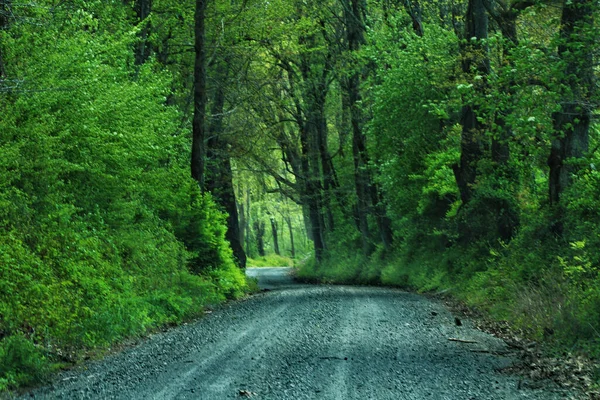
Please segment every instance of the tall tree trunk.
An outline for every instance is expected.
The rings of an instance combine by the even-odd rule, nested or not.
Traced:
[[[228,148],[229,144],[224,137],[225,133],[224,128],[223,117],[225,102],[225,87],[228,75],[228,65],[226,61],[218,72],[219,78],[217,79],[211,115],[211,121],[208,131],[209,137],[207,141],[206,155],[205,189],[214,195],[216,202],[227,212],[227,227],[226,238],[230,244],[237,262],[242,269],[246,267],[246,255],[244,251],[243,244],[240,240],[240,227],[235,192],[233,184],[233,176],[230,157]]]
[[[318,185],[320,178],[320,172],[315,176],[315,170],[314,165],[315,161],[314,146],[309,144],[310,140],[308,133],[305,128],[303,133],[301,133],[302,147],[302,165],[304,186],[302,203],[307,205],[310,225],[310,235],[314,245],[315,258],[318,262],[322,261],[325,249],[324,230],[320,197],[320,191]]]
[[[240,224],[240,243],[244,244],[246,241],[246,227],[247,223],[245,211],[245,206],[243,202],[238,203],[238,209]]]
[[[256,239],[257,249],[259,256],[265,256],[264,236],[265,232],[265,225],[263,221],[256,220],[253,224]]]
[[[326,226],[329,231],[333,231],[335,227],[331,202],[332,193],[337,189],[335,178],[334,180],[335,172],[334,167],[329,153],[327,141],[328,136],[326,119],[324,115],[325,99],[322,98],[323,104],[319,104],[319,112],[317,130],[317,136],[321,166],[323,177],[323,206],[326,217]]]
[[[0,0],[0,31],[9,29],[10,23],[10,16],[12,12],[12,0]],[[0,82],[7,77],[6,72],[3,56],[4,48],[2,43],[0,43]]]
[[[362,111],[360,107],[361,98],[360,91],[360,80],[359,71],[354,71],[344,83],[350,114],[350,121],[352,133],[352,144],[354,167],[354,183],[357,200],[356,214],[361,235],[362,251],[365,256],[370,255],[374,248],[371,238],[368,221],[369,207],[369,189],[370,179],[368,169],[368,158],[366,154],[366,139],[362,131],[363,119]],[[356,53],[364,42],[363,25],[365,9],[364,0],[349,0],[345,7],[345,19],[348,50],[352,53]]]
[[[144,20],[150,15],[152,8],[152,0],[135,0],[134,8],[139,22],[144,25],[139,33],[139,41],[136,43],[134,52],[135,56],[134,63],[138,66],[144,64],[151,54],[151,47],[148,43],[148,39],[151,29],[150,23]]]
[[[394,240],[391,219],[387,215],[386,207],[382,200],[382,196],[378,185],[373,182],[370,186],[371,198],[381,241],[385,250],[390,250]]]
[[[482,137],[487,127],[478,117],[478,105],[468,104],[463,107],[461,114],[461,123],[462,127],[461,138],[461,155],[459,164],[454,166],[453,170],[463,204],[468,204],[472,197],[477,174],[477,164],[483,156]],[[488,37],[488,17],[485,6],[485,0],[469,0],[467,11],[465,37],[467,41],[462,50],[463,61],[462,65],[463,71],[468,74],[475,72],[481,76],[478,90],[483,91],[485,84],[485,79],[490,69],[487,45],[481,42]]]
[[[357,207],[356,212],[361,239],[363,254],[366,256],[370,255],[374,249],[371,237],[368,221],[368,217],[370,209],[369,196],[369,190],[370,178],[368,172],[368,161],[365,156],[365,138],[362,132],[362,116],[359,103],[360,99],[358,74],[354,74],[348,81],[348,85],[347,89],[349,93],[351,116],[351,122],[353,137],[352,144],[354,167],[354,183],[357,200]]]
[[[424,31],[422,23],[422,13],[420,4],[419,0],[404,0],[404,4],[406,9],[410,16],[412,21],[412,26],[415,33],[420,37],[424,36]]]
[[[553,122],[555,134],[548,161],[549,169],[549,199],[551,204],[558,207],[558,214],[553,229],[559,234],[563,234],[563,224],[562,217],[564,205],[560,203],[562,193],[571,185],[573,176],[579,169],[578,164],[568,161],[583,157],[589,149],[589,130],[593,110],[590,102],[595,90],[595,82],[593,58],[593,51],[597,46],[596,42],[597,38],[591,31],[594,22],[593,17],[596,5],[593,0],[564,0],[561,20],[560,37],[561,41],[558,48],[558,54],[563,65],[563,82],[564,88],[559,111],[553,113]]]
[[[251,237],[250,225],[251,215],[251,204],[250,191],[251,190],[247,189],[245,198],[246,200],[246,204],[245,208],[246,212],[245,235],[245,243],[244,241],[245,249],[245,254],[251,254],[251,245],[250,241]]]
[[[291,250],[291,257],[295,259],[296,253],[294,238],[294,235],[292,223],[291,219],[288,214],[288,216],[284,217],[288,228],[290,238]]]
[[[307,120],[301,124],[300,129],[301,159],[301,168],[302,172],[301,179],[302,183],[301,190],[301,200],[303,204],[308,212],[309,237],[313,241],[316,260],[320,262],[323,258],[325,248],[324,229],[324,222],[322,216],[322,208],[320,184],[321,180],[321,173],[319,167],[319,158],[318,147],[316,143],[314,129],[311,130],[311,120]]]
[[[305,192],[307,186],[304,184],[301,190],[302,208],[302,213],[304,225],[304,229],[308,240],[313,241],[313,232],[311,224],[310,213],[309,204],[308,206],[307,196]]]
[[[300,133],[301,163],[303,186],[302,202],[308,206],[309,217],[312,240],[314,244],[315,257],[318,262],[322,261],[326,247],[325,236],[326,226],[324,217],[323,176],[321,162],[321,135],[323,134],[320,117],[324,112],[324,105],[326,85],[319,82],[325,82],[327,75],[326,66],[321,73],[313,71],[314,66],[311,62],[309,55],[304,54],[301,59],[300,68],[305,87],[303,94],[303,98],[305,106],[305,119],[298,121]],[[301,38],[301,44],[308,45],[315,38]]]
[[[510,156],[510,141],[513,136],[512,128],[505,118],[514,112],[515,104],[509,100],[507,105],[497,111],[494,116],[494,124],[497,128],[491,142],[491,159],[495,166],[494,172],[498,178],[495,183],[496,190],[511,190],[501,185],[511,185],[515,180],[514,168],[509,164]],[[513,69],[514,65],[511,58],[511,51],[519,44],[517,26],[517,19],[520,13],[527,8],[535,5],[535,0],[518,0],[510,4],[502,2],[486,3],[488,13],[495,21],[506,41],[503,47],[503,56],[505,60],[500,68],[505,69]],[[514,235],[520,223],[519,216],[514,204],[502,199],[497,199],[493,204],[496,208],[494,211],[497,216],[496,225],[498,236],[507,243]],[[509,99],[516,98],[515,88],[516,84],[513,80],[503,83],[499,91],[509,95]]]
[[[367,217],[371,213],[375,214],[381,239],[385,248],[391,247],[392,239],[390,224],[386,225],[388,220],[381,208],[377,188],[373,183],[369,167],[369,159],[365,135],[363,131],[364,119],[361,107],[360,80],[360,71],[354,71],[349,77],[343,80],[342,85],[345,92],[345,98],[343,102],[350,110],[350,122],[352,133],[352,143],[354,167],[354,183],[357,200],[356,216],[361,237],[363,255],[370,255],[374,249]],[[364,43],[364,19],[366,8],[365,0],[346,0],[347,2],[344,6],[345,13],[346,35],[349,52],[356,53]]]
[[[239,221],[240,231],[239,240],[241,245],[244,246],[245,252],[247,252],[245,245],[246,241],[246,233],[247,229],[246,227],[248,223],[245,206],[245,202],[241,187],[238,187],[238,195],[242,197],[241,201],[239,201],[238,205]]]
[[[275,254],[280,255],[281,255],[279,244],[278,229],[278,227],[277,222],[273,216],[271,216],[270,220],[273,239],[273,245]]]
[[[191,155],[191,175],[199,184],[202,191],[204,188],[205,154],[205,118],[207,98],[206,91],[206,60],[205,37],[205,13],[207,0],[196,0],[195,19],[195,56],[194,79],[194,105],[193,128],[192,146]]]

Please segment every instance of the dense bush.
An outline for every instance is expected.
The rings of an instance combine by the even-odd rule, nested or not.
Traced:
[[[0,31],[8,75],[22,79],[20,87],[0,93],[0,307],[0,391],[37,381],[59,364],[77,361],[84,353],[106,347],[126,337],[201,314],[204,306],[242,295],[247,287],[243,273],[235,265],[225,235],[224,217],[208,195],[200,195],[197,185],[189,176],[189,131],[180,125],[181,115],[177,108],[165,105],[172,81],[149,61],[132,77],[132,46],[136,36],[127,31],[124,21],[128,9],[119,2],[97,2],[75,12],[70,7],[52,9],[52,14],[33,7],[28,19],[47,19],[44,30],[33,29],[26,23],[15,24],[10,31]]]

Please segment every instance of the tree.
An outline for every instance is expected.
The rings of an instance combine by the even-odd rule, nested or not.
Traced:
[[[468,204],[472,198],[477,175],[477,165],[483,155],[482,140],[487,127],[481,115],[478,115],[479,107],[475,104],[467,104],[462,108],[460,121],[462,126],[461,141],[461,152],[460,163],[454,167],[454,171],[461,198],[464,205]],[[488,37],[488,17],[485,5],[485,0],[469,0],[465,19],[466,23],[465,38],[466,43],[462,46],[462,67],[464,74],[476,74],[476,91],[482,95],[485,90],[487,75],[490,71],[490,63],[488,55],[488,45],[484,42]]]
[[[225,102],[226,98],[225,93],[229,71],[229,63],[226,58],[223,63],[219,64],[214,92],[214,96],[212,104],[211,121],[208,130],[208,138],[206,142],[205,181],[205,190],[212,193],[218,204],[222,206],[228,216],[227,221],[228,230],[226,236],[231,245],[234,254],[241,268],[245,268],[246,262],[246,255],[240,237],[240,227],[236,197],[233,184],[233,174],[229,149],[231,145],[226,138],[224,122]]]
[[[207,127],[206,117],[207,97],[207,66],[205,37],[206,33],[205,24],[206,1],[200,1],[196,2],[195,27],[195,51],[196,55],[194,71],[194,110],[192,152],[192,177],[198,181],[201,190],[210,192],[227,213],[227,223],[228,229],[226,235],[240,267],[244,268],[246,264],[246,256],[240,238],[240,230],[237,206],[235,195],[229,150],[230,143],[224,138],[225,130],[223,114],[225,109],[227,80],[229,76],[229,66],[231,61],[225,53],[215,51],[212,56],[216,60],[213,64],[217,70],[215,76],[214,95],[212,99],[211,122]]]
[[[195,26],[194,30],[195,38],[194,95],[193,134],[191,156],[191,175],[199,184],[200,188],[204,188],[205,160],[205,119],[207,98],[206,91],[206,60],[205,37],[205,13],[207,0],[196,0],[195,17]]]
[[[12,12],[12,0],[0,0],[0,33],[8,29],[9,28],[10,16]],[[3,81],[6,77],[6,73],[3,56],[4,50],[2,44],[0,44],[0,79]]]
[[[135,46],[134,52],[136,65],[141,65],[147,61],[151,54],[151,47],[148,41],[151,31],[151,24],[147,19],[152,11],[152,0],[134,0],[134,8],[139,24],[141,27],[139,34],[139,39]]]
[[[350,66],[346,76],[341,77],[344,96],[343,105],[349,109],[352,135],[352,150],[354,165],[354,183],[357,202],[356,212],[364,255],[369,256],[373,249],[373,244],[369,228],[368,217],[373,214],[377,222],[380,239],[386,249],[390,250],[393,240],[391,222],[385,214],[385,210],[379,189],[372,179],[372,174],[367,145],[367,138],[364,132],[365,119],[362,112],[361,77],[365,75],[366,71],[358,69],[361,63],[357,58],[361,47],[366,43],[364,35],[366,15],[366,3],[361,0],[348,0],[344,5],[344,24],[348,57],[355,62]],[[414,13],[420,18],[420,12],[415,8]],[[422,27],[418,21],[417,26]]]
[[[357,201],[356,212],[364,256],[370,255],[373,250],[373,245],[369,227],[368,218],[370,210],[370,201],[369,196],[371,181],[369,173],[369,163],[366,144],[366,138],[363,132],[364,122],[361,107],[360,80],[361,71],[353,67],[354,71],[349,72],[349,76],[341,78],[344,91],[344,106],[349,109],[352,135],[352,151],[354,163],[354,176],[355,190]],[[360,46],[365,43],[364,34],[364,18],[366,5],[364,1],[356,0],[348,0],[343,4],[347,49],[350,57],[355,58]]]
[[[563,1],[558,50],[560,60],[558,73],[562,84],[559,89],[560,99],[560,108],[552,116],[555,131],[548,160],[549,171],[549,195],[550,203],[558,208],[558,216],[552,227],[556,233],[562,234],[563,228],[562,214],[565,204],[560,202],[562,193],[571,185],[574,176],[580,168],[577,161],[587,154],[589,147],[589,132],[594,108],[592,99],[594,98],[596,89],[596,78],[594,72],[593,51],[596,46],[596,37],[593,28],[596,3],[589,0]]]
[[[271,229],[273,240],[273,247],[275,254],[280,255],[281,255],[279,244],[278,225],[276,220],[274,216],[272,215],[269,217],[270,221]]]
[[[253,225],[256,241],[257,248],[259,256],[265,256],[266,254],[264,241],[265,229],[265,224],[263,220],[258,219],[254,221]]]

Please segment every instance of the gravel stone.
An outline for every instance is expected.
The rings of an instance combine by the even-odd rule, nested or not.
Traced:
[[[524,378],[498,372],[514,362],[504,341],[473,328],[469,321],[464,319],[458,325],[454,316],[440,303],[422,296],[390,288],[296,284],[286,268],[247,268],[247,275],[258,278],[260,286],[267,290],[248,299],[224,305],[200,320],[150,337],[135,346],[101,360],[60,374],[52,384],[25,394],[22,399],[125,399],[129,400],[198,399],[208,400],[249,398],[264,399],[314,399],[337,400],[392,399],[491,400],[532,399],[547,400],[571,398],[572,394],[550,385],[533,389],[524,384]]]

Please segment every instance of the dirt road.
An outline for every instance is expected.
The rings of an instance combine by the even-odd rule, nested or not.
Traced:
[[[568,395],[548,388],[533,390],[518,377],[496,371],[513,362],[502,341],[472,328],[467,320],[457,327],[454,317],[441,304],[421,296],[387,288],[301,285],[293,282],[287,268],[248,269],[247,274],[257,277],[261,286],[269,290],[243,301],[231,303],[199,321],[151,337],[140,344],[104,360],[61,375],[53,386],[37,390],[24,398],[47,399],[230,399],[249,397],[259,399],[461,399],[563,399]]]

